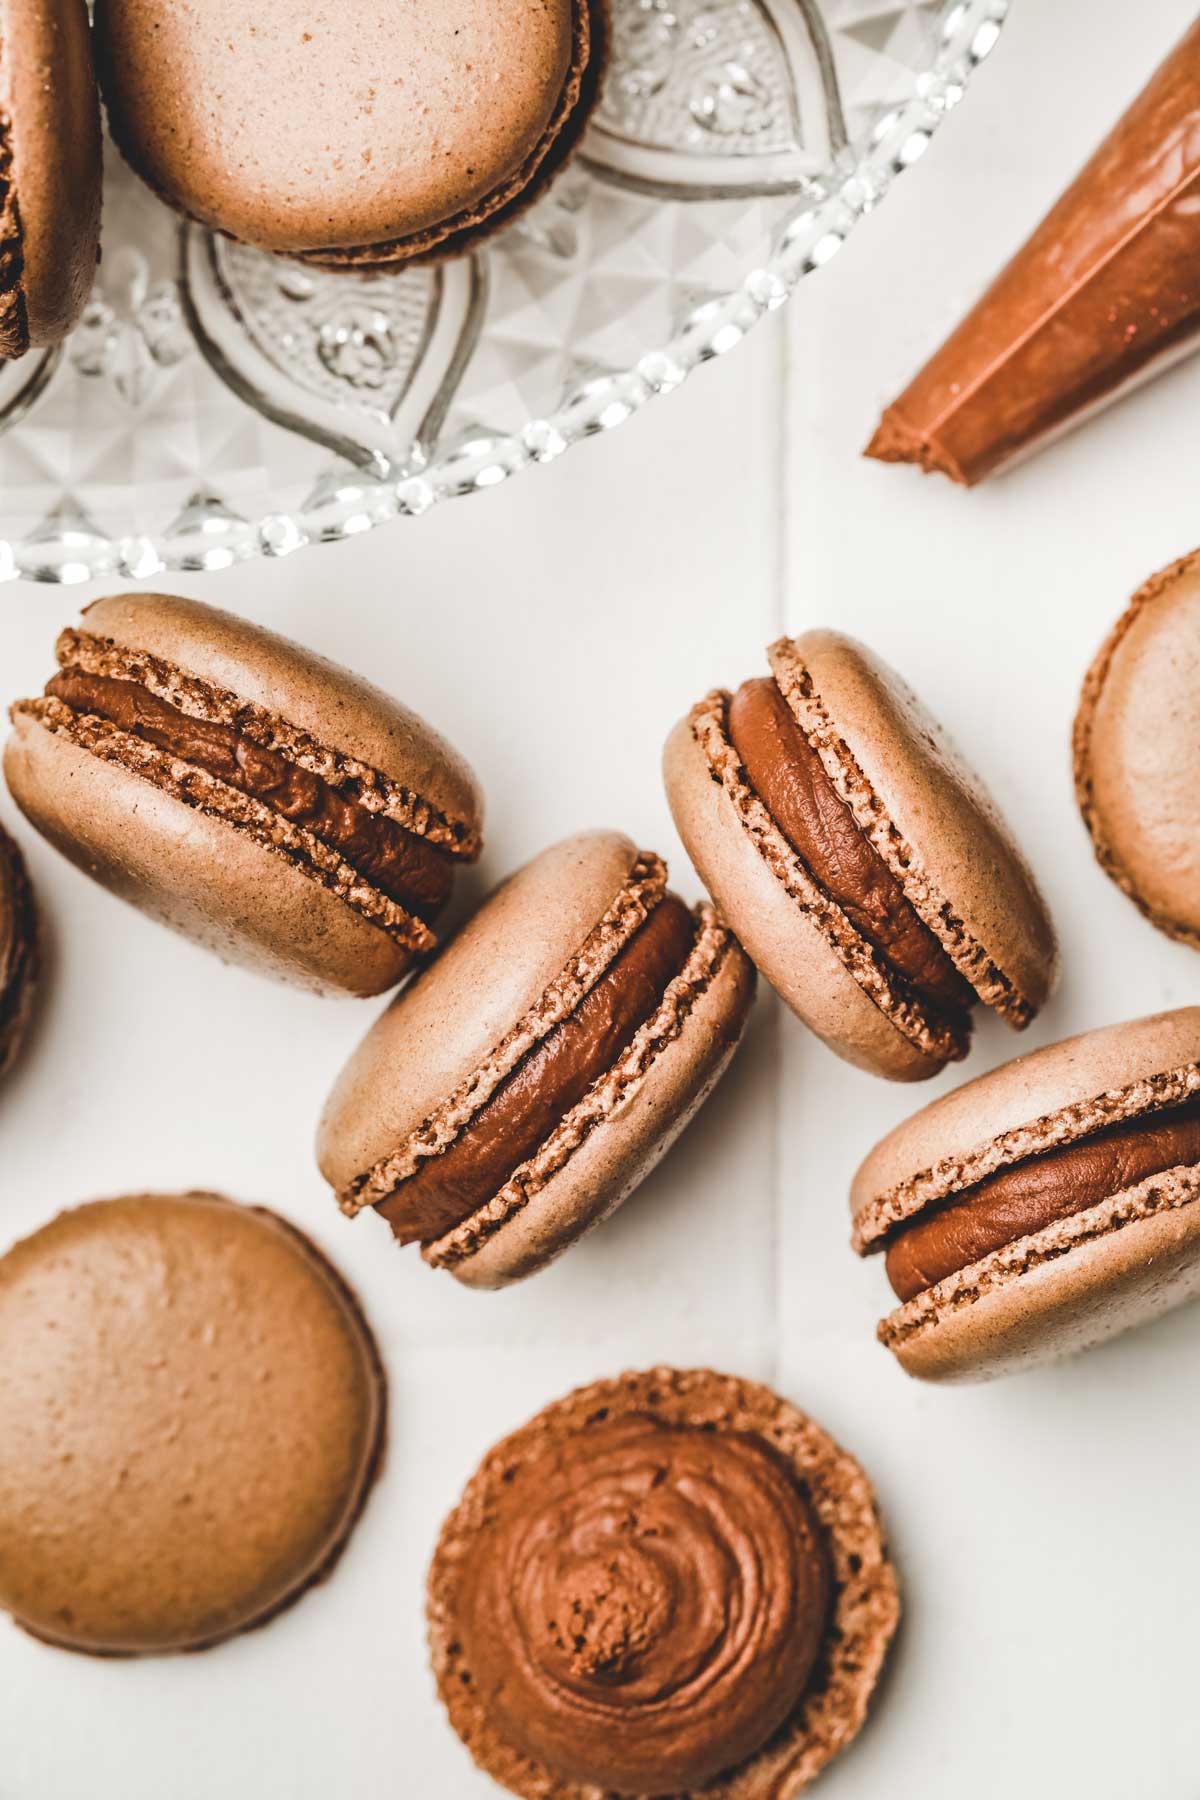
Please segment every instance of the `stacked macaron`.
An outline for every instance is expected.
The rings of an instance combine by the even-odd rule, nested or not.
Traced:
[[[543,1267],[620,1203],[664,1153],[722,1075],[739,1041],[754,994],[754,970],[709,905],[692,910],[667,889],[664,863],[618,832],[573,837],[543,852],[499,888],[438,960],[393,1002],[347,1065],[326,1107],[318,1140],[318,1159],[346,1214],[379,1211],[400,1243],[421,1243],[426,1260],[471,1286],[499,1287]]]
[[[479,855],[482,807],[474,777],[461,759],[423,720],[364,681],[287,640],[226,613],[179,597],[140,593],[102,599],[57,640],[58,668],[42,696],[16,704],[4,765],[9,788],[22,811],[57,848],[114,892],[228,958],[321,991],[371,995],[385,990],[436,943],[432,926],[450,894],[455,869]]]
[[[894,1080],[925,1079],[968,1052],[971,1008],[980,999],[1018,1030],[1029,1024],[1052,988],[1056,966],[1055,933],[1029,869],[982,786],[905,683],[863,645],[830,630],[778,641],[767,651],[772,673],[708,695],[677,725],[665,749],[665,780],[672,811],[691,858],[757,966],[797,1015],[845,1060]]]

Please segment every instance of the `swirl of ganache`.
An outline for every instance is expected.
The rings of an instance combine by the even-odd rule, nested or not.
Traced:
[[[578,1432],[553,1436],[514,1470],[473,1538],[461,1572],[459,1622],[467,1665],[483,1704],[508,1741],[564,1779],[640,1796],[663,1796],[701,1785],[754,1755],[797,1706],[812,1675],[830,1610],[830,1579],[823,1537],[796,1477],[765,1441],[753,1436],[670,1425],[641,1416],[594,1421]]]

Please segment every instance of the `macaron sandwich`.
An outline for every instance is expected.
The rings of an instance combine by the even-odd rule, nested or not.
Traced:
[[[570,838],[541,853],[498,888],[441,955],[397,997],[352,1056],[327,1103],[318,1136],[318,1161],[345,1214],[379,1211],[401,1244],[421,1243],[425,1260],[472,1287],[500,1287],[542,1268],[621,1202],[669,1147],[725,1069],[739,1041],[753,997],[754,969],[708,904],[693,911],[668,890],[665,864],[618,832],[597,832]]]
[[[338,6],[297,8],[290,0],[229,0],[182,8],[171,0],[95,0],[97,59],[111,133],[129,163],[163,199],[193,219],[254,246],[337,268],[387,268],[463,252],[533,201],[572,151],[596,102],[607,50],[606,0],[440,0],[433,6],[382,0],[342,0]]]
[[[101,207],[101,139],[99,106],[89,44],[89,23],[85,0],[0,0],[0,361],[21,357],[27,350],[57,344],[76,323],[90,292],[98,255]]]
[[[971,1008],[980,999],[1018,1030],[1030,1023],[1052,988],[1057,956],[1053,927],[1029,869],[987,794],[908,687],[882,660],[856,641],[830,630],[813,630],[769,647],[770,674],[705,696],[676,727],[666,746],[664,770],[668,799],[683,842],[719,908],[762,973],[799,1017],[840,1056],[859,1067],[900,1082],[921,1080],[968,1054]]]
[[[910,1374],[932,1380],[973,1380],[1006,1373],[1089,1347],[1200,1293],[1200,1008],[1190,1007],[1086,1033],[1020,1058],[940,1098],[883,1138],[859,1168],[852,1189],[855,1244],[861,1253],[883,1253],[899,1306],[879,1326],[879,1336]]]
[[[225,957],[319,991],[369,995],[384,991],[436,943],[431,926],[450,894],[455,868],[480,852],[481,800],[469,768],[424,721],[361,679],[291,642],[229,614],[188,599],[142,592],[98,600],[57,642],[58,669],[41,697],[16,703],[3,765],[10,790],[20,809],[51,843],[110,890]]]
[[[34,899],[21,852],[9,834],[0,827],[0,1077],[10,1069],[19,1054],[31,1014],[39,960],[39,926]]]
[[[488,1453],[441,1532],[428,1582],[428,1620],[433,1670],[452,1724],[483,1771],[524,1800],[598,1800],[601,1795],[791,1800],[859,1733],[898,1619],[898,1594],[870,1484],[859,1465],[798,1409],[760,1385],[703,1370],[658,1369],[593,1384],[550,1406]]]
[[[27,1632],[59,1647],[99,1655],[143,1655],[205,1648],[266,1622],[329,1572],[349,1539],[377,1473],[384,1444],[386,1385],[375,1343],[353,1295],[314,1245],[278,1216],[206,1194],[124,1196],[68,1211],[0,1257],[0,1603]]]
[[[1101,647],[1085,678],[1074,730],[1074,774],[1078,803],[1100,865],[1152,924],[1176,940],[1200,949],[1200,555],[1199,551],[1161,571],[1138,591]]]

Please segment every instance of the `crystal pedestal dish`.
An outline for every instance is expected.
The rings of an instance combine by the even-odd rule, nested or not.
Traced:
[[[346,537],[500,482],[618,424],[738,342],[837,248],[922,150],[998,37],[1009,0],[614,0],[614,57],[599,110],[576,160],[534,209],[468,259],[369,279],[314,271],[246,248],[176,219],[108,151],[103,261],[86,315],[64,347],[0,366],[0,578],[63,582],[213,568]]]

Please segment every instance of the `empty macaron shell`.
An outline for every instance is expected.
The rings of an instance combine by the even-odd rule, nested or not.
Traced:
[[[31,1013],[39,961],[39,927],[35,903],[21,851],[6,831],[0,826],[0,1077],[7,1072],[19,1054]]]
[[[134,1196],[90,1204],[64,1214],[0,1257],[0,1603],[27,1632],[64,1648],[108,1656],[202,1649],[267,1621],[329,1571],[358,1518],[378,1467],[385,1429],[385,1381],[373,1339],[354,1297],[315,1246],[276,1215],[204,1194]]]
[[[502,0],[440,0],[436,6],[348,0],[335,8],[297,8],[283,0],[211,0],[203,7],[179,7],[168,0],[96,0],[97,57],[112,135],[131,164],[163,198],[192,218],[261,248],[346,266],[399,263],[460,250],[532,198],[574,145],[595,102],[605,49],[606,11],[600,0],[547,0],[534,6]]]
[[[880,1323],[879,1335],[910,1374],[933,1380],[972,1380],[1003,1374],[1079,1351],[1160,1314],[1200,1291],[1200,1008],[1185,1008],[1090,1032],[1019,1058],[938,1099],[885,1137],[860,1166],[852,1187],[856,1245],[862,1253],[886,1251],[889,1275],[901,1305]]]
[[[1097,655],[1085,679],[1074,729],[1074,764],[1077,799],[1100,865],[1155,926],[1177,940],[1200,948],[1200,555],[1200,551],[1159,572],[1136,594]]]
[[[93,69],[86,0],[0,0],[0,361],[59,342],[75,325],[90,293],[98,255],[101,202],[101,140],[99,106]]]
[[[677,725],[666,746],[664,772],[672,812],[688,852],[714,898],[758,967],[797,1015],[846,1061],[894,1080],[921,1080],[968,1053],[971,1005],[980,998],[1018,1029],[1030,1022],[1053,985],[1057,953],[1053,928],[1029,869],[986,793],[905,683],[866,647],[833,631],[815,630],[770,646],[771,675],[708,695]]]
[[[431,926],[449,895],[455,868],[479,852],[482,804],[472,773],[452,749],[417,716],[366,682],[300,646],[232,615],[185,598],[141,593],[107,597],[86,610],[82,629],[63,631],[56,646],[59,668],[42,697],[14,705],[4,768],[13,797],[31,822],[70,859],[113,892],[228,959],[319,991],[369,995],[383,992],[436,943]]]
[[[433,1669],[452,1724],[483,1771],[524,1800],[587,1800],[601,1793],[793,1800],[860,1731],[899,1617],[898,1594],[870,1484],[860,1467],[810,1419],[764,1386],[703,1370],[659,1368],[593,1384],[548,1407],[488,1453],[443,1527],[428,1578],[428,1615]]]
[[[473,1286],[498,1287],[538,1270],[619,1205],[667,1149],[724,1071],[740,1038],[754,992],[753,967],[708,906],[691,911],[666,889],[666,866],[619,833],[599,832],[568,839],[542,853],[499,887],[440,956],[388,1008],[346,1066],[326,1106],[318,1138],[318,1162],[348,1215],[378,1209],[402,1243],[421,1242],[426,1260]]]

